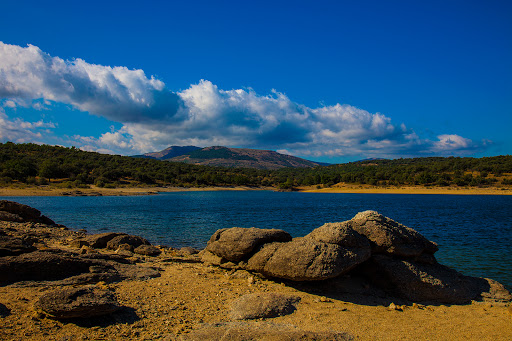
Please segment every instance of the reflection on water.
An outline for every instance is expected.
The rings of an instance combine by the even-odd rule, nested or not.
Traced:
[[[13,197],[1,199],[17,201],[37,208],[55,221],[74,229],[86,228],[90,233],[110,231],[120,231],[143,236],[152,242],[176,247],[187,246],[202,248],[216,229],[236,226],[243,227],[278,228],[286,230],[294,236],[302,236],[324,223],[348,220],[360,211],[372,209],[417,230],[428,238],[438,243],[440,248],[436,255],[439,261],[466,274],[493,278],[512,287],[512,255],[509,248],[512,243],[512,196],[415,195],[287,193],[263,191],[238,192],[233,191],[195,192],[169,193],[152,196],[109,197]]]

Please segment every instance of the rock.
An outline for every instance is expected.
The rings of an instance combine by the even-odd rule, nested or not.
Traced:
[[[105,233],[97,234],[87,236],[83,240],[88,244],[83,244],[95,248],[105,248],[107,247],[107,243],[114,238],[120,236],[125,235],[127,234],[122,233],[118,233],[109,232]]]
[[[0,303],[0,318],[6,317],[7,316],[11,314],[10,309],[7,308],[4,304]]]
[[[378,213],[374,211],[365,211],[357,214],[350,220],[342,223],[352,228],[369,239],[372,247],[372,253],[383,253],[395,256],[406,257],[417,257],[424,253],[433,255],[438,249],[437,244],[430,241],[416,231]]]
[[[132,245],[125,243],[123,244],[119,244],[118,248],[117,248],[116,252],[124,250],[124,251],[128,251],[132,252],[134,251],[134,247]]]
[[[326,224],[302,238],[294,238],[291,242],[266,244],[263,248],[250,258],[247,264],[247,270],[259,272],[267,276],[300,281],[323,280],[336,277],[347,272],[370,257],[370,245],[367,239],[348,227],[338,224]]]
[[[24,222],[24,219],[21,217],[19,215],[3,211],[0,211],[0,219],[1,221],[20,222]]]
[[[41,296],[35,304],[35,308],[56,319],[87,318],[97,316],[110,314],[122,308],[117,301],[114,294],[110,291],[93,286],[83,286],[85,287],[59,289]]]
[[[511,316],[512,314],[512,305],[509,305],[508,307],[508,311]]]
[[[506,302],[512,302],[512,294],[506,289],[504,285],[492,279],[484,278],[487,283],[488,287],[487,288],[484,284],[483,289],[484,290],[480,293],[480,297],[485,301]]]
[[[106,245],[107,249],[116,250],[118,249],[121,244],[128,244],[135,248],[141,245],[150,245],[150,243],[145,239],[141,237],[124,234],[123,235],[119,235],[109,240]]]
[[[280,324],[265,322],[229,322],[227,323],[203,324],[197,329],[187,334],[180,335],[178,339],[183,341],[190,340],[214,341],[219,340],[242,341],[270,340],[277,341],[304,340],[302,341],[313,340],[333,341],[350,340],[354,339],[351,335],[341,332],[319,332],[302,330],[294,326],[287,324]],[[169,336],[166,340],[174,340],[174,336]]]
[[[215,265],[219,266],[224,262],[225,264],[226,260],[221,257],[216,255],[209,251],[205,250],[204,250],[199,253],[199,254],[201,258],[201,261],[207,264]]]
[[[293,313],[296,309],[296,305],[300,300],[300,298],[296,296],[292,296],[276,293],[262,292],[264,293],[254,293],[245,295],[235,300],[231,305],[231,310],[230,314],[232,318],[240,320],[245,319],[252,319],[276,317]]]
[[[152,245],[141,245],[134,249],[134,253],[150,256],[157,256],[161,254],[162,252],[160,249]]]
[[[282,230],[276,229],[269,229],[247,228],[234,227],[232,228],[217,230],[210,239],[205,250],[210,252],[229,261],[236,262],[249,255],[260,246],[267,243],[276,242],[286,242],[292,239],[288,233]]]
[[[8,236],[0,236],[0,257],[9,256],[19,255],[19,254],[31,252],[36,250],[36,248],[23,240],[24,239]]]
[[[35,280],[33,281],[52,280],[57,280],[89,272],[89,266],[94,265],[95,262],[79,258],[72,253],[64,252],[60,252],[56,253],[49,250],[47,251],[36,251],[15,256],[0,257],[0,284],[7,284],[22,281]]]
[[[45,216],[41,216],[41,212],[36,209],[26,205],[20,204],[16,202],[4,200],[0,200],[0,211],[10,213],[10,215],[0,214],[0,221],[2,217],[9,219],[14,217],[18,220],[7,220],[10,221],[15,221],[20,222],[17,218],[21,218],[22,221],[41,223],[49,225],[53,225],[56,223],[54,221]]]
[[[411,261],[397,259],[383,255],[375,255],[357,270],[367,277],[376,285],[382,288],[390,294],[395,295],[416,302],[431,302],[451,304],[461,304],[468,303],[486,293],[490,296],[495,295],[501,291],[497,290],[492,294],[489,282],[485,279],[465,276],[460,273],[441,264],[424,264]],[[500,295],[505,295],[502,291]]]

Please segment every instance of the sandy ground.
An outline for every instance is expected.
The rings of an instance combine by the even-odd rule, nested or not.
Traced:
[[[489,187],[484,188],[472,187],[460,187],[456,186],[452,187],[425,187],[421,186],[385,187],[378,187],[366,185],[338,184],[332,187],[317,189],[316,186],[304,187],[298,188],[302,192],[327,193],[361,193],[384,194],[432,194],[455,195],[512,195],[512,187],[505,188]]]
[[[299,295],[301,299],[296,311],[290,315],[265,320],[273,323],[294,325],[304,330],[347,332],[359,340],[512,340],[512,318],[505,304],[476,302],[460,306],[405,306],[402,311],[387,309],[390,299],[359,297],[355,295],[305,291],[280,283],[258,278],[252,281],[252,275],[244,271],[233,272],[199,263],[186,263],[168,255],[158,257],[146,264],[162,268],[162,277],[143,281],[129,281],[99,286],[107,286],[114,290],[120,303],[129,308],[122,313],[85,322],[61,322],[37,316],[32,307],[35,299],[50,289],[46,287],[21,287],[13,285],[0,288],[0,299],[11,311],[11,315],[0,319],[0,340],[146,340],[171,339],[200,327],[202,323],[213,323],[230,321],[229,313],[230,303],[242,295],[254,292],[278,292]]]
[[[140,195],[151,195],[166,192],[200,191],[215,191],[232,190],[236,191],[255,190],[254,188],[240,186],[234,187],[214,187],[192,188],[170,187],[131,187],[109,188],[102,188],[94,186],[90,188],[81,188],[65,189],[46,186],[28,186],[20,188],[12,187],[0,187],[0,196],[77,196],[117,196]]]
[[[167,192],[202,191],[220,191],[229,190],[236,191],[259,190],[276,190],[270,187],[264,188],[258,188],[241,186],[225,187],[181,188],[183,187],[136,187],[102,188],[94,186],[83,189],[66,189],[44,186],[28,186],[23,188],[9,187],[0,187],[0,196],[62,196],[67,195],[90,196],[115,196],[138,195],[149,195]],[[317,193],[357,193],[380,194],[440,194],[463,195],[512,195],[512,187],[506,188],[489,187],[485,188],[480,188],[474,187],[470,188],[464,187],[429,187],[415,186],[393,187],[379,187],[363,185],[338,184],[332,187],[317,189],[316,186],[302,187],[297,188],[300,192]]]

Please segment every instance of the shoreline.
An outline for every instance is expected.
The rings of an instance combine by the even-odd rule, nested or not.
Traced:
[[[60,188],[44,186],[27,186],[22,188],[10,187],[4,187],[0,188],[0,196],[8,197],[25,196],[123,196],[146,195],[155,195],[160,193],[179,192],[216,191],[247,191],[270,190],[276,191],[278,189],[271,187],[266,187],[260,188],[244,186],[225,186],[196,188],[172,187],[133,187],[103,188],[92,186],[89,188]],[[297,192],[306,193],[335,193],[358,194],[417,194],[426,195],[430,194],[441,195],[512,195],[512,188],[503,188],[491,187],[481,188],[473,187],[469,188],[453,187],[430,187],[414,186],[392,187],[378,187],[366,185],[353,185],[339,184],[332,187],[318,189],[316,186],[301,187],[297,188]]]

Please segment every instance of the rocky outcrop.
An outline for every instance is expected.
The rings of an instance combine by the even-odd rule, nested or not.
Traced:
[[[160,249],[155,246],[151,245],[140,245],[133,250],[134,253],[142,255],[153,256],[157,256],[161,254],[162,252]]]
[[[260,246],[266,243],[277,242],[289,242],[292,238],[287,232],[277,229],[269,229],[247,228],[234,227],[227,229],[221,229],[215,232],[210,239],[205,250],[231,262],[237,262],[251,254]]]
[[[9,256],[19,255],[19,254],[31,252],[37,250],[34,246],[20,238],[4,235],[5,236],[0,235],[0,257]]]
[[[370,249],[368,241],[364,239],[360,239],[360,245],[347,247],[341,244],[323,242],[314,238],[314,236],[309,235],[302,238],[296,238],[289,242],[285,243],[274,243],[265,245],[262,249],[249,259],[246,268],[249,270],[259,272],[267,276],[288,279],[296,281],[324,280],[330,278],[336,277],[347,272],[370,257]]]
[[[108,241],[106,247],[107,249],[116,250],[123,244],[127,244],[135,248],[141,245],[150,245],[149,241],[141,237],[124,234],[123,235],[119,235],[113,238]]]
[[[339,224],[345,225],[353,229],[368,238],[371,244],[373,254],[377,254],[382,253],[399,257],[418,257],[424,253],[432,255],[438,250],[437,244],[430,241],[413,229],[403,225],[374,211],[365,211],[359,213],[350,220]]]
[[[233,302],[232,301],[230,314],[232,318],[238,320],[249,319],[268,318],[291,314],[296,310],[296,304],[300,301],[300,297],[275,293],[263,292],[244,295]]]
[[[113,313],[121,308],[114,294],[110,291],[105,289],[101,289],[95,286],[86,286],[77,288],[67,288],[59,289],[43,295],[39,299],[35,304],[35,308],[51,318],[60,319],[65,319],[86,318],[103,315],[107,315]]]
[[[290,241],[269,241],[263,238],[257,243],[258,247],[244,249],[245,243],[239,243],[246,232],[238,228],[218,230],[212,237],[202,256],[202,261],[226,267],[225,260],[240,261],[236,267],[256,272],[268,277],[288,279],[294,281],[321,281],[334,278],[347,274],[362,275],[377,288],[368,292],[382,292],[415,302],[431,302],[453,304],[463,304],[475,299],[485,299],[497,301],[510,301],[512,296],[501,284],[487,279],[465,276],[452,269],[437,263],[434,254],[438,249],[437,244],[429,240],[416,231],[374,211],[365,211],[358,214],[350,220],[338,223],[327,223],[303,237],[295,238]]]
[[[91,265],[95,265],[95,262],[84,260],[71,253],[56,250],[54,251],[51,250],[47,251],[36,251],[16,256],[0,257],[0,285],[24,281],[58,280],[88,272]]]
[[[49,225],[55,225],[55,222],[47,217],[42,215],[40,211],[36,209],[29,206],[6,200],[0,200],[0,220],[8,221],[23,222],[30,222],[41,223]]]
[[[106,232],[108,233],[104,233],[89,235],[84,238],[76,240],[74,246],[79,247],[85,245],[89,246],[93,248],[105,248],[107,247],[107,243],[114,238],[120,236],[125,235],[127,234],[122,233]]]

